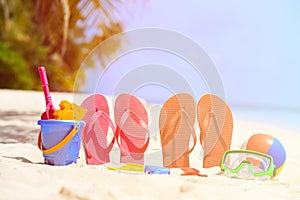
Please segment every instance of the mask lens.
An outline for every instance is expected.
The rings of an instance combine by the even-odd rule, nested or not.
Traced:
[[[241,165],[251,165],[251,167],[247,167],[254,173],[258,173],[267,172],[270,166],[271,162],[269,158],[262,155],[245,152],[230,152],[226,154],[224,161],[224,165],[229,169],[234,170],[238,169]]]

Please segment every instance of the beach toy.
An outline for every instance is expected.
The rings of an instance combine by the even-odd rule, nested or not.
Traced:
[[[74,103],[72,104],[73,112],[74,120],[82,120],[87,112],[87,109],[84,108]]]
[[[59,120],[74,120],[74,112],[72,108],[72,104],[65,100],[64,100],[60,102],[59,107],[60,105],[60,110],[56,110],[54,113],[54,119]]]
[[[282,144],[278,139],[271,135],[265,134],[254,134],[248,139],[244,142],[241,148],[241,149],[250,150],[263,153],[271,156],[273,159],[274,164],[276,168],[276,174],[274,175],[278,175],[282,170],[285,164],[286,158],[286,152]]]
[[[60,120],[82,120],[84,117],[87,111],[88,110],[74,103],[69,103],[68,101],[64,100],[58,105],[60,106],[60,110],[56,110],[53,114],[53,119]]]
[[[163,167],[173,168],[190,167],[189,155],[193,150],[197,142],[196,138],[196,134],[194,128],[195,119],[196,115],[195,108],[195,103],[193,97],[185,93],[180,93],[182,94],[177,94],[171,97],[164,103],[160,112],[159,120],[160,138],[162,147],[163,159]],[[193,141],[193,145],[190,148],[190,143],[191,139]]]
[[[42,85],[42,86],[44,93],[46,104],[46,110],[43,114],[42,112],[41,119],[43,120],[52,119],[54,118],[53,114],[55,111],[55,107],[53,105],[49,90],[47,77],[45,68],[41,66],[42,67],[38,67],[39,74]]]
[[[157,166],[146,165],[144,169],[144,172],[147,174],[161,174],[159,175],[166,174],[170,174],[170,168],[166,168]]]
[[[148,117],[147,112],[144,106],[140,100],[136,97],[132,95],[128,94],[121,94],[116,98],[114,110],[115,120],[117,128],[116,127],[115,137],[121,152],[120,159],[121,163],[133,163],[144,164],[144,153],[148,146],[150,137],[148,127]]]
[[[82,128],[85,124],[83,121],[61,120],[38,120],[38,123],[41,127],[41,131],[38,138],[38,147],[42,150],[45,164],[56,165],[67,165],[73,163],[77,163],[77,159],[79,155],[80,145],[81,141],[80,139],[80,135]]]
[[[238,178],[249,179],[266,180],[272,178],[276,175],[276,169],[273,160],[272,156],[262,153],[254,151],[248,150],[227,150],[223,156],[222,161],[220,166],[223,172],[226,176]]]
[[[144,173],[152,175],[153,174],[159,175],[163,175],[165,174],[169,175],[171,174],[171,170],[172,169],[163,167],[150,165],[145,165],[134,163],[118,163],[120,164],[114,163],[110,163],[107,167],[108,170],[118,171],[122,171],[139,173],[144,172]],[[205,174],[200,174],[198,169],[193,168],[185,167],[183,168],[179,168],[184,172],[179,176],[192,176],[207,177],[207,175]]]
[[[210,94],[206,94],[199,100],[198,105],[198,121],[200,129],[200,143],[204,151],[203,168],[208,168],[216,166],[220,166],[221,161],[225,151],[230,149],[232,137],[233,129],[233,120],[232,113],[229,107],[222,99],[215,95]]]
[[[124,163],[120,164],[113,164],[116,166],[107,166],[107,169],[112,170],[122,171],[135,172],[144,172],[144,166],[142,164],[132,163]]]
[[[170,174],[170,169],[168,168],[161,167],[157,166],[145,165],[145,166],[141,164],[133,163],[122,163],[118,164],[114,163],[113,165],[111,162],[110,166],[107,166],[107,169],[112,170],[119,171],[136,172],[143,172],[147,174]]]
[[[184,168],[179,168],[184,172],[179,176],[195,176],[204,177],[208,177],[208,175],[204,174],[200,174],[200,171],[194,168],[186,167]]]

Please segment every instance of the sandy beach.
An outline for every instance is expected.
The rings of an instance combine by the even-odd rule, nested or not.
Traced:
[[[272,180],[264,181],[235,179],[226,177],[220,173],[219,167],[207,169],[202,168],[201,146],[198,138],[196,149],[190,154],[191,166],[200,170],[201,175],[206,173],[209,177],[179,176],[179,172],[175,169],[171,171],[171,175],[161,175],[133,174],[107,170],[105,165],[100,166],[86,165],[84,152],[81,148],[78,163],[65,166],[51,166],[43,164],[43,156],[36,144],[37,137],[40,127],[36,124],[45,108],[43,92],[12,90],[0,90],[0,187],[1,199],[124,199],[232,199],[300,199],[300,174],[298,169],[300,165],[299,154],[300,133],[292,129],[287,129],[279,124],[268,124],[250,118],[246,120],[239,119],[234,115],[234,127],[232,145],[232,149],[239,149],[240,145],[251,135],[257,133],[268,133],[278,138],[285,147],[287,155],[286,165],[280,174]],[[150,154],[161,146],[156,136],[150,139],[150,146],[146,153],[145,162],[149,164],[162,164],[160,153]],[[73,94],[67,93],[52,93],[52,98],[56,108],[61,100],[67,100],[73,103]],[[119,156],[116,143],[111,157]],[[197,136],[199,139],[199,129],[197,129]]]

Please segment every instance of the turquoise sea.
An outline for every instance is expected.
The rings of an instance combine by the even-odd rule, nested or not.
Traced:
[[[267,125],[271,125],[275,127],[280,127],[280,129],[286,129],[290,131],[300,132],[300,109],[296,108],[275,108],[249,107],[233,107],[231,108],[234,119],[252,122],[256,122],[263,123]]]

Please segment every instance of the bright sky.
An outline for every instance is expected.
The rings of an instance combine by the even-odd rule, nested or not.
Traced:
[[[295,107],[300,108],[300,77],[300,3],[296,0],[285,1],[267,0],[263,1],[259,0],[243,1],[233,0],[223,1],[186,0],[188,1],[172,0],[149,0],[146,4],[138,7],[131,18],[126,19],[126,30],[131,30],[146,27],[156,27],[170,29],[178,32],[192,39],[204,49],[215,64],[223,81],[227,102],[232,105],[252,105],[276,107]],[[169,62],[161,61],[162,64],[169,65],[173,62],[182,62],[171,57]],[[146,57],[145,64],[149,63],[152,58],[156,64],[160,61],[156,58]],[[160,58],[164,56],[168,58],[172,56],[163,53],[159,53]],[[140,61],[132,64],[144,64]],[[127,61],[130,57],[135,55],[128,55]]]

